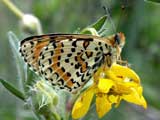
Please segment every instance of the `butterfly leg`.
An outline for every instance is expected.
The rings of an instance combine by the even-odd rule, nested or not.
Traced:
[[[130,66],[128,62],[129,61],[123,60],[117,60],[117,64],[119,64],[125,66],[130,67]]]

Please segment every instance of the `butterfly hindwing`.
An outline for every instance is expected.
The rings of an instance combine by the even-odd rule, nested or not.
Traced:
[[[26,39],[21,42],[21,46],[20,50],[21,54],[24,58],[25,61],[36,71],[43,77],[47,80],[49,80],[53,85],[57,86],[61,89],[65,89],[70,92],[72,92],[76,91],[87,82],[101,65],[104,61],[104,54],[109,53],[110,51],[110,46],[108,45],[98,37],[89,36],[85,35],[78,35],[52,34],[48,34],[50,35],[34,36]]]
[[[47,37],[43,36],[35,36],[27,38],[22,41],[21,40],[20,47],[20,51],[21,55],[24,59],[24,60],[28,65],[28,66],[36,72],[39,73],[38,65],[37,63],[38,59],[41,49],[47,45],[48,45],[49,41],[49,37],[45,36]]]

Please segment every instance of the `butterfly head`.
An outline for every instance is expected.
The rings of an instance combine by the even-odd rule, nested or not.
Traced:
[[[118,33],[108,37],[109,42],[108,42],[111,47],[112,45],[111,49],[112,47],[111,52],[110,56],[109,54],[106,54],[105,59],[106,62],[104,62],[108,64],[106,66],[110,67],[112,64],[113,63],[117,61],[119,58],[120,60],[120,55],[123,47],[125,43],[125,38],[124,34],[120,32],[121,33]]]
[[[125,43],[125,38],[124,34],[120,32],[120,33],[115,34],[114,39],[114,43],[113,48],[114,46],[117,50],[117,57],[119,57],[122,49]]]
[[[121,53],[121,49],[122,49],[125,43],[125,37],[123,33],[122,32],[118,32],[120,33],[117,33],[113,35],[108,37],[109,41],[109,42],[113,48],[116,48],[117,53],[120,54]]]
[[[120,33],[115,34],[113,40],[113,45],[114,47],[118,47],[123,48],[123,47],[125,43],[125,38],[124,34],[120,32]]]

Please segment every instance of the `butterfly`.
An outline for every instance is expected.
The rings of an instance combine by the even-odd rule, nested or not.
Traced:
[[[54,86],[58,87],[60,89],[64,89],[69,92],[73,93],[77,91],[91,79],[93,75],[97,70],[97,69],[103,65],[109,68],[112,64],[114,62],[120,57],[120,54],[125,42],[125,37],[123,33],[119,33],[106,37],[101,37],[92,35],[76,34],[46,34],[37,36],[33,36],[26,38],[20,42],[20,53],[24,60],[28,65],[34,71],[48,81]]]

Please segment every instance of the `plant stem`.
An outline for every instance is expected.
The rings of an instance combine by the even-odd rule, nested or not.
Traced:
[[[14,14],[21,19],[23,17],[24,13],[19,10],[21,9],[19,9],[9,0],[2,0],[2,1]]]

